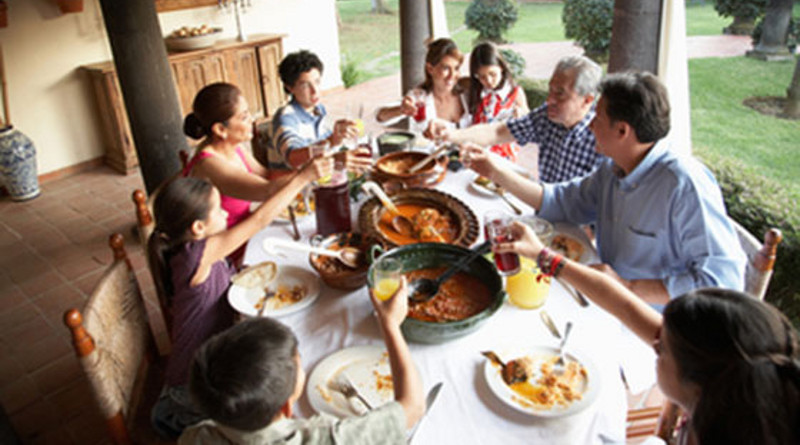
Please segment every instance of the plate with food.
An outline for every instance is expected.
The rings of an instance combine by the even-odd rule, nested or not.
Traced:
[[[477,193],[489,197],[495,197],[499,196],[497,191],[499,187],[493,182],[488,178],[483,176],[477,175],[469,184],[470,188]]]
[[[570,259],[585,264],[589,264],[595,262],[596,258],[595,252],[582,228],[575,226],[569,226],[562,224],[556,224],[554,230],[554,234],[550,242],[550,248]]]
[[[232,284],[228,292],[228,301],[233,308],[242,314],[249,317],[265,316],[278,317],[287,315],[304,309],[312,304],[318,298],[320,290],[319,278],[312,272],[299,267],[290,265],[276,266],[271,261],[255,266],[248,267],[232,278]],[[261,268],[263,264],[273,264],[274,272],[265,271]]]
[[[563,373],[554,367],[558,357],[558,348],[548,346],[531,346],[496,350],[496,356],[504,361],[503,366],[487,357],[484,368],[484,374],[490,389],[503,403],[518,411],[531,416],[553,418],[574,414],[590,406],[596,400],[601,384],[599,372],[592,362],[582,355],[566,351]],[[505,368],[507,378],[503,377]]]
[[[315,203],[313,194],[309,193],[307,198],[307,200],[301,192],[294,199],[291,204],[295,214],[295,218],[298,223],[313,215],[315,211]],[[273,222],[284,224],[289,223],[291,221],[288,207],[286,207],[274,218]],[[251,211],[254,211],[263,203],[259,202],[252,202],[250,207]]]
[[[374,408],[394,400],[394,391],[389,362],[388,354],[383,346],[371,345],[351,347],[337,351],[320,361],[310,374],[307,382],[306,393],[313,409],[318,413],[325,413],[341,418],[361,415],[368,411],[367,407],[357,396],[347,397],[343,394],[341,385],[350,383],[363,398]]]

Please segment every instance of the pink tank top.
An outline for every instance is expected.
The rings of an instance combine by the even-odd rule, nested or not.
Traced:
[[[251,214],[250,209],[251,201],[239,199],[225,195],[221,195],[221,207],[228,213],[227,222],[227,227],[230,228],[237,224]],[[187,164],[182,171],[182,175],[186,177],[200,160],[217,155],[209,151],[198,151]],[[245,156],[240,147],[236,147],[236,152],[241,159],[250,174],[252,171],[248,164]]]

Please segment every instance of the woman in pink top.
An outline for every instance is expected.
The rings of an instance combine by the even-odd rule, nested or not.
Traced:
[[[248,148],[242,146],[253,138],[253,119],[250,114],[247,102],[240,90],[235,86],[227,83],[215,83],[207,86],[198,92],[193,103],[193,112],[186,116],[184,123],[184,133],[190,137],[202,140],[195,154],[183,170],[183,175],[209,179],[221,192],[221,206],[228,213],[227,228],[232,227],[250,215],[250,201],[265,201],[283,187],[297,173],[275,180],[267,180],[267,169],[257,162]]]

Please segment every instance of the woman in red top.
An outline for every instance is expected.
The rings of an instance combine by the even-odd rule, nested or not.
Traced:
[[[526,96],[521,87],[516,84],[506,62],[500,54],[495,45],[487,42],[478,45],[473,49],[470,58],[470,86],[468,102],[469,110],[473,117],[473,124],[488,123],[506,120],[513,117],[519,117],[529,112]],[[519,147],[516,143],[512,142],[493,146],[490,150],[509,160],[515,161]]]

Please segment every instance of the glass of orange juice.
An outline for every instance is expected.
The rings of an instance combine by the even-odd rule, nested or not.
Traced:
[[[401,282],[401,276],[402,264],[397,259],[391,258],[382,258],[373,266],[372,289],[376,297],[380,300],[385,301],[391,298],[400,286]]]
[[[515,305],[521,308],[528,309],[535,309],[541,307],[544,303],[549,295],[551,278],[542,273],[534,260],[521,256],[521,267],[519,273],[506,277],[506,291],[509,296],[509,300]]]

